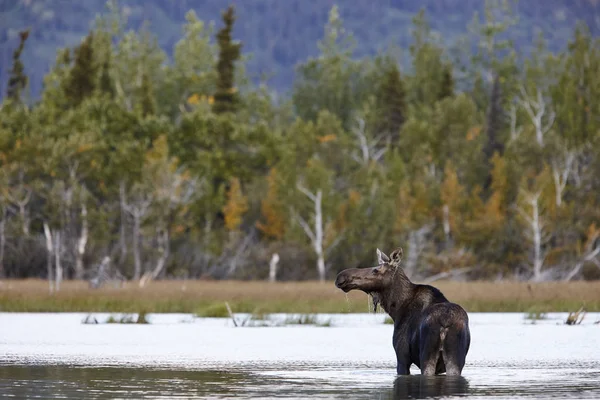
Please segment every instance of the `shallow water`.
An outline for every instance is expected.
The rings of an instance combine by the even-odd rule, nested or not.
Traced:
[[[470,314],[472,343],[462,377],[396,377],[394,354],[391,344],[392,325],[383,325],[384,314],[318,315],[321,322],[329,322],[331,326],[234,327],[229,319],[195,319],[182,314],[150,315],[151,325],[83,325],[84,314],[22,314],[0,313],[0,398],[232,398],[426,398],[430,397],[509,398],[600,398],[600,325],[594,325],[600,314],[588,314],[581,326],[564,326],[565,314],[550,314],[548,319],[531,324],[520,314]],[[108,314],[94,314],[99,321],[104,321]],[[284,320],[286,315],[275,315],[275,319]],[[412,374],[420,372],[413,367]]]

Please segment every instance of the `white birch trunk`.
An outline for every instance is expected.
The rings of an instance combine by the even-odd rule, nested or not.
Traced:
[[[269,263],[269,282],[275,282],[276,280],[277,268],[279,260],[280,259],[278,254],[274,253],[271,258],[271,259]]]
[[[450,222],[449,207],[446,203],[443,206],[443,228],[445,236],[446,244],[446,248],[450,248]]]
[[[517,208],[518,211],[527,223],[529,230],[529,236],[533,246],[532,273],[533,273],[532,280],[535,281],[540,281],[542,278],[542,272],[545,256],[543,249],[543,245],[546,240],[544,230],[544,226],[541,214],[539,200],[540,202],[541,191],[537,191],[539,192],[526,194],[526,203],[530,209],[530,213],[521,208]]]
[[[43,224],[44,232],[46,240],[47,258],[47,274],[49,285],[49,289],[50,293],[54,293],[54,281],[53,264],[52,257],[53,259],[54,248],[52,234],[48,225],[45,221]]]
[[[163,271],[167,261],[170,254],[170,247],[169,243],[170,237],[168,229],[164,228],[159,232],[158,237],[158,248],[159,256],[155,267],[150,276],[152,280],[157,279]]]
[[[551,128],[554,122],[555,116],[554,112],[547,113],[546,109],[547,105],[539,88],[537,91],[537,100],[535,100],[528,95],[524,87],[521,85],[520,90],[522,96],[519,101],[529,116],[533,125],[534,125],[537,143],[540,147],[544,147],[544,136]]]
[[[84,202],[82,202],[81,217],[81,231],[77,246],[76,262],[75,271],[75,279],[83,279],[84,273],[84,266],[83,261],[86,249],[89,233],[88,227],[87,210],[86,206]]]
[[[4,260],[5,242],[5,220],[6,214],[4,210],[3,208],[3,210],[0,221],[0,279],[2,279],[3,278],[5,274],[3,260]]]
[[[552,173],[555,189],[555,199],[556,205],[560,207],[562,205],[562,201],[563,193],[570,175],[575,158],[575,152],[570,151],[565,154],[565,160],[563,165],[559,165],[558,162],[552,162]]]
[[[540,219],[539,208],[539,194],[531,198],[532,214],[532,220],[531,227],[533,234],[534,253],[533,272],[533,277],[534,281],[539,281],[541,277],[541,272],[543,263],[542,250],[542,236]]]
[[[127,255],[126,229],[126,212],[127,204],[126,200],[125,183],[124,181],[121,181],[119,187],[120,213],[120,233],[119,237],[120,253],[119,264],[123,264],[125,262]]]
[[[132,242],[134,261],[134,273],[133,280],[139,280],[141,275],[142,268],[141,263],[140,245],[141,227],[141,216],[139,212],[133,212],[133,235]]]
[[[297,214],[297,219],[303,229],[311,241],[314,250],[317,257],[317,270],[320,281],[324,281],[326,276],[323,243],[324,236],[323,227],[322,202],[322,190],[319,189],[315,195],[300,185],[297,185],[298,189],[313,201],[314,205],[314,230]]]
[[[56,230],[54,234],[55,243],[54,246],[55,268],[55,289],[57,292],[60,290],[60,286],[63,279],[63,270],[61,262],[61,230]]]

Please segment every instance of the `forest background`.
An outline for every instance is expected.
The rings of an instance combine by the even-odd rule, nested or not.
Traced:
[[[98,284],[110,278],[146,280],[165,278],[266,279],[277,265],[277,280],[330,279],[343,268],[374,265],[374,249],[405,248],[404,268],[412,278],[516,279],[537,281],[600,278],[600,82],[599,3],[595,1],[485,2],[452,0],[396,3],[390,0],[380,9],[367,2],[291,2],[247,1],[228,8],[222,2],[154,1],[75,5],[65,11],[51,1],[19,1],[0,10],[11,26],[2,30],[3,67],[0,118],[0,277],[17,278],[40,277],[59,284],[64,278],[87,279]]]

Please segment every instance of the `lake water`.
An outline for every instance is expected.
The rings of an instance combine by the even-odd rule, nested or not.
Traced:
[[[530,323],[522,314],[470,313],[472,343],[462,377],[396,377],[394,352],[391,345],[392,326],[383,324],[384,314],[348,314],[318,315],[318,321],[330,326],[234,327],[230,319],[201,319],[181,314],[151,314],[149,325],[81,324],[87,314],[38,314],[0,313],[0,398],[80,398],[91,399],[142,398],[342,398],[389,399],[441,397],[496,398],[600,398],[600,325],[593,324],[600,319],[600,314],[588,314],[581,325],[565,326],[566,314],[549,314],[547,319]],[[93,314],[99,322],[105,321],[109,314]],[[273,321],[284,321],[288,316],[275,314]],[[420,372],[413,367],[413,375]]]

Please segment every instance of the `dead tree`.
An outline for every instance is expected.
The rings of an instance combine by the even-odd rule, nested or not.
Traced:
[[[313,228],[298,214],[295,215],[298,222],[310,240],[313,248],[317,257],[317,269],[320,282],[325,280],[326,274],[323,243],[324,237],[322,203],[322,190],[320,189],[315,193],[311,192],[298,183],[297,188],[313,202],[314,212]]]
[[[141,227],[151,205],[153,200],[152,195],[143,192],[143,189],[139,188],[136,197],[132,203],[127,203],[126,198],[123,205],[125,209],[133,219],[132,248],[134,259],[134,271],[133,280],[139,280],[142,273],[141,248],[140,243],[142,239]]]
[[[538,190],[534,193],[521,191],[525,204],[530,210],[527,210],[521,206],[517,206],[517,210],[526,223],[527,227],[527,237],[532,243],[533,248],[532,267],[532,281],[542,281],[542,270],[545,259],[544,244],[549,240],[549,236],[545,230],[545,224],[541,214],[540,199],[542,191]]]
[[[585,244],[584,251],[582,257],[578,260],[572,269],[565,275],[564,281],[569,281],[576,277],[581,271],[585,263],[590,262],[594,263],[600,269],[600,262],[599,258],[600,252],[600,244],[598,239],[600,238],[600,229],[595,229],[594,225]]]
[[[365,128],[365,121],[361,118],[357,118],[357,126],[352,131],[357,138],[359,146],[359,152],[355,151],[351,154],[352,158],[359,163],[364,166],[368,165],[370,161],[379,161],[387,150],[387,147],[377,148],[377,147],[385,135],[381,135],[373,140],[369,140]]]
[[[87,208],[85,201],[84,194],[82,194],[81,205],[81,229],[79,237],[77,241],[76,257],[75,270],[75,279],[83,279],[84,275],[84,265],[83,261],[89,236]]]
[[[521,84],[520,88],[521,96],[518,100],[530,118],[535,128],[536,141],[540,147],[544,147],[544,137],[551,128],[554,122],[555,116],[554,112],[547,109],[548,105],[545,100],[541,90],[537,89],[537,95],[535,99],[528,94],[525,88]]]
[[[555,199],[556,205],[560,207],[562,204],[563,193],[565,189],[567,182],[573,168],[573,165],[576,158],[576,152],[571,150],[564,152],[564,156],[560,161],[557,157],[551,162],[552,169],[552,173],[555,189]]]

